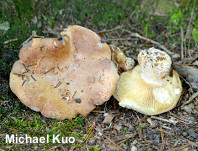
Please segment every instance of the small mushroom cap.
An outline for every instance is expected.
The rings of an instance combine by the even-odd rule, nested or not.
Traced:
[[[118,80],[116,91],[114,95],[117,100],[119,101],[119,105],[126,108],[133,109],[141,113],[148,115],[154,115],[162,113],[170,110],[175,107],[181,95],[182,89],[181,82],[179,76],[176,71],[173,70],[172,73],[167,74],[170,70],[170,67],[165,69],[163,69],[163,65],[160,64],[161,62],[163,64],[167,62],[170,63],[170,60],[163,60],[165,56],[163,55],[159,57],[160,61],[155,60],[156,56],[148,51],[148,56],[141,59],[140,55],[142,56],[141,51],[138,60],[140,65],[136,66],[132,71],[128,71],[121,74],[119,81]],[[160,63],[158,64],[153,64],[150,57],[152,55],[154,55],[152,59]],[[154,75],[153,72],[157,73],[159,76]],[[158,66],[161,71],[158,73]],[[147,62],[146,59],[150,59]],[[145,63],[146,65],[142,64]],[[161,78],[158,77],[161,76]]]
[[[109,98],[113,95],[119,76],[117,72],[117,68],[111,60],[111,52],[109,46],[100,42],[99,36],[92,31],[83,27],[77,26],[70,26],[62,32],[63,40],[62,42],[54,38],[36,38],[32,40],[32,45],[26,48],[21,48],[19,55],[19,60],[15,62],[15,63],[10,74],[10,88],[25,105],[36,111],[40,111],[45,116],[50,118],[65,119],[70,119],[75,117],[79,114],[86,116],[94,109],[96,105],[100,105],[109,100]]]
[[[117,47],[113,45],[110,45],[112,58],[113,62],[118,65],[118,66],[121,71],[121,72],[130,70],[135,66],[135,62],[132,58],[126,57],[124,53]]]

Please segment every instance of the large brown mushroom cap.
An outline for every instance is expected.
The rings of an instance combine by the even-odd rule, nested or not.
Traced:
[[[10,85],[11,89],[23,103],[35,111],[40,111],[44,116],[52,118],[63,119],[70,119],[76,117],[77,113],[86,116],[95,108],[95,105],[101,105],[111,97],[114,92],[119,76],[117,72],[117,69],[111,60],[111,52],[109,46],[101,43],[99,36],[90,30],[79,26],[70,26],[60,34],[64,37],[62,42],[54,38],[34,38],[31,46],[26,49],[22,48],[19,55],[19,59],[13,66],[10,76]]]

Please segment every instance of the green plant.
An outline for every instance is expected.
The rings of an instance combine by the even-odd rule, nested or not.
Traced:
[[[179,9],[173,10],[170,11],[169,28],[169,33],[172,34],[179,30],[180,30],[181,27],[184,27],[183,18],[184,20],[184,14],[183,9],[177,8]]]
[[[128,130],[129,129],[125,127],[124,130],[124,134],[126,134],[126,133]]]
[[[198,42],[198,27],[196,28],[194,28],[192,32],[192,34],[197,44]]]

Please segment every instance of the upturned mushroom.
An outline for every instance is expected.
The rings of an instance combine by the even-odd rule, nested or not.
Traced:
[[[176,71],[171,69],[171,64],[172,62],[170,56],[164,52],[154,48],[149,48],[151,49],[141,51],[138,56],[138,60],[139,64],[133,70],[122,73],[118,82],[117,85],[116,91],[114,95],[119,102],[120,106],[135,110],[141,113],[148,115],[154,115],[162,113],[170,110],[175,107],[181,95],[182,89],[181,82],[179,76]]]
[[[14,92],[21,102],[33,110],[39,112],[39,111],[45,116],[50,118],[65,119],[70,119],[75,117],[79,114],[86,116],[94,109],[96,105],[100,105],[109,100],[109,99],[114,93],[119,76],[115,65],[111,60],[111,52],[109,46],[106,44],[101,43],[101,40],[97,34],[90,30],[80,26],[70,26],[61,33],[63,40],[61,41],[55,38],[35,38],[29,43],[29,47],[21,48],[19,55],[19,60],[15,62],[15,63],[10,74],[10,89]]]

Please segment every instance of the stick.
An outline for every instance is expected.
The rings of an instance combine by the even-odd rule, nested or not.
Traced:
[[[98,132],[99,132],[107,139],[117,147],[122,150],[123,150],[120,146],[113,141],[111,140],[106,136],[94,127],[94,129]]]
[[[33,76],[32,74],[31,77],[35,82],[36,80]]]
[[[118,40],[122,41],[129,40],[133,40],[130,38],[118,38],[114,39],[103,39],[104,42],[109,41],[120,41]]]
[[[26,66],[23,62],[22,64],[24,67],[26,71],[25,72],[31,71],[26,67]]]
[[[161,134],[162,144],[162,151],[164,148],[164,135],[162,127],[160,127]]]
[[[145,116],[145,117],[136,122],[135,125],[140,125],[138,124],[148,119],[148,116]]]
[[[114,126],[112,125],[113,130],[115,131],[116,135],[118,135],[118,134]]]
[[[7,44],[13,42],[18,41],[18,38],[14,38],[16,39],[11,39],[4,42],[4,44]]]
[[[167,151],[179,151],[189,146],[191,144],[186,144],[186,145],[173,148],[174,149],[166,150]]]
[[[182,66],[195,66],[197,65],[191,64],[175,64],[173,65]]]
[[[95,130],[103,135],[103,137],[105,137],[107,139],[113,144],[120,149],[123,150],[120,146],[113,141],[111,140],[97,129],[97,128],[94,127]],[[87,120],[89,124],[92,124],[88,121],[90,120],[88,120],[85,118],[83,118]]]
[[[105,30],[104,30],[96,32],[96,33],[100,33],[109,32],[121,29],[121,27],[119,26],[111,29]]]
[[[55,87],[54,88],[60,87],[59,86],[63,83],[59,81]]]
[[[169,117],[173,117],[177,119],[181,122],[187,124],[192,124],[190,123],[189,122],[185,120],[180,118],[181,117],[178,117],[172,113],[170,112],[168,112],[172,115]]]
[[[123,140],[118,143],[119,144],[126,142],[128,139],[133,138],[138,134],[137,132],[132,135]]]
[[[125,29],[124,30],[129,33],[132,37],[136,37],[144,40],[148,40],[147,41],[156,45],[160,48],[162,49],[170,55],[173,55],[173,52],[169,51],[167,48],[160,44],[160,43],[148,38],[146,38],[137,33],[133,33]]]
[[[22,73],[13,73],[14,75],[21,76],[26,76]]]
[[[198,143],[197,145],[196,143],[191,141],[187,139],[186,139],[190,145],[194,145],[194,146],[198,147]]]
[[[153,119],[159,120],[170,123],[175,125],[177,122],[178,121],[173,121],[165,119],[159,117],[153,116],[150,117]]]
[[[24,80],[22,84],[22,87],[24,85],[27,80]]]
[[[45,72],[44,74],[46,74],[56,68],[52,67],[52,68]]]
[[[194,92],[191,85],[185,78],[180,75],[179,75],[185,82],[185,83],[189,85],[191,92]]]
[[[94,127],[95,123],[95,121],[94,121],[89,130],[89,132],[85,139],[84,138],[84,142],[85,140],[86,142],[89,137]]]
[[[142,130],[140,124],[139,126],[138,133],[140,140],[141,142],[143,137],[142,134]]]
[[[38,64],[31,64],[26,66],[27,68],[30,67],[37,65]]]
[[[185,104],[186,105],[192,102],[198,95],[198,91],[192,95],[189,99],[189,100],[183,103],[182,108]]]
[[[182,39],[181,44],[181,60],[185,59],[184,58],[183,46],[184,38],[183,28],[182,27],[180,28],[181,32],[181,41]]]
[[[189,19],[188,27],[186,32],[185,39],[186,39],[190,31],[191,26],[190,28],[192,22],[194,18],[193,17],[194,10],[195,8],[196,0],[194,0],[193,7],[191,14],[190,21]]]

